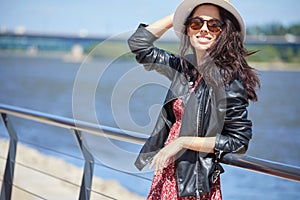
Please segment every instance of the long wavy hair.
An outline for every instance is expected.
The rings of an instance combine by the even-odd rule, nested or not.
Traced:
[[[185,32],[181,38],[180,53],[182,66],[182,70],[188,77],[201,75],[205,81],[214,86],[218,86],[221,81],[226,86],[233,80],[237,78],[241,81],[247,93],[249,100],[253,101],[257,101],[258,97],[257,96],[256,89],[260,87],[260,81],[255,69],[247,64],[246,57],[256,52],[247,51],[242,40],[239,24],[234,16],[226,10],[217,6],[219,10],[221,18],[224,23],[222,31],[213,46],[207,50],[207,55],[202,58],[201,63],[201,67],[198,67],[196,71],[191,69],[190,65],[186,62],[185,56],[189,49],[191,48],[195,55],[195,49],[191,46],[187,32],[187,27],[185,28]],[[190,17],[191,17],[197,7],[191,12]],[[212,62],[214,63],[216,67],[212,67]]]

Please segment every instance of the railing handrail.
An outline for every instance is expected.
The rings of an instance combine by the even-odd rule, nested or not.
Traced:
[[[3,113],[18,117],[35,121],[50,125],[52,125],[63,128],[68,129],[81,131],[107,137],[113,139],[124,141],[137,144],[142,144],[147,140],[147,135],[134,132],[130,131],[126,131],[126,132],[116,128],[82,121],[70,118],[64,117],[32,110],[24,108],[3,104],[0,103],[0,113]]]
[[[123,131],[119,129],[111,127],[93,124],[94,123],[85,122],[69,118],[54,115],[32,110],[9,105],[4,104],[0,104],[0,113],[4,113],[10,115],[43,123],[60,127],[68,129],[86,132],[103,136],[113,139],[138,144],[144,144],[148,136],[147,135],[134,132],[130,131]],[[245,155],[226,154],[221,161],[222,163],[250,170],[267,174],[287,179],[296,181],[300,181],[300,167],[279,163],[257,158],[251,156]]]

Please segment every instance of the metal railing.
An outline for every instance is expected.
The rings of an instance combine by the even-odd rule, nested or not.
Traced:
[[[68,129],[74,132],[85,162],[79,197],[80,200],[90,199],[90,195],[92,183],[94,164],[94,157],[85,145],[83,141],[81,133],[86,132],[113,139],[138,144],[143,144],[147,138],[144,134],[140,134],[135,132],[123,131],[119,129],[105,126],[102,126],[72,119],[44,113],[18,107],[2,104],[0,104],[0,112],[1,116],[0,119],[6,128],[10,138],[8,155],[7,156],[5,169],[0,196],[0,200],[9,200],[11,197],[13,183],[16,153],[18,138],[13,126],[12,122],[8,119],[8,115],[30,120]],[[246,169],[296,181],[300,181],[300,168],[296,166],[293,166],[261,159],[245,155],[226,154],[221,160],[222,163]]]

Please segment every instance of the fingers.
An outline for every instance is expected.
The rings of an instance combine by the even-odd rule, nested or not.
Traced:
[[[164,153],[165,152],[161,151],[160,152],[156,154],[153,158],[152,162],[150,164],[150,169],[152,169],[155,164],[155,173],[157,173],[161,172],[164,168],[167,162],[168,158]]]
[[[149,169],[152,169],[156,162],[155,160],[155,156],[154,156],[150,164]]]
[[[155,165],[155,172],[157,172],[159,168],[160,164],[159,159],[159,153],[157,154],[153,157],[152,163],[151,161],[150,165],[150,169],[152,169]]]
[[[156,163],[155,172],[156,173],[158,173],[162,171],[165,166],[165,160],[164,159],[160,157],[157,161]]]

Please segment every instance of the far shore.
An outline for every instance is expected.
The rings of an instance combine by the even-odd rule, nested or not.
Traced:
[[[19,143],[17,147],[17,152],[12,195],[12,200],[25,200],[42,199],[38,197],[56,200],[56,199],[71,200],[78,199],[79,195],[82,175],[82,169],[64,161],[61,159],[43,154],[36,150]],[[100,200],[105,200],[110,199],[107,196],[120,200],[143,200],[144,198],[132,193],[124,188],[115,180],[103,180],[98,177],[94,177],[92,186],[91,199]],[[8,148],[8,141],[0,138],[0,185],[2,185],[4,171]],[[50,177],[52,176],[59,177],[60,179]]]
[[[254,68],[258,70],[265,71],[300,71],[300,63],[289,63],[281,62],[277,61],[279,62],[250,62],[249,65]]]

